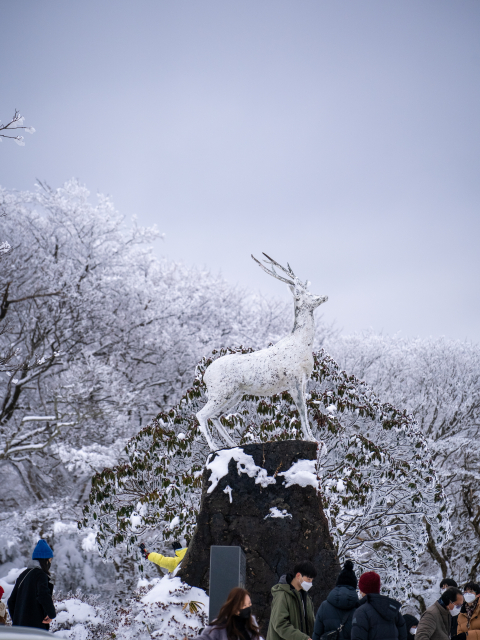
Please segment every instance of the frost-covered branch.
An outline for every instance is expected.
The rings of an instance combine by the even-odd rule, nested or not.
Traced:
[[[25,119],[16,109],[14,115],[8,123],[4,124],[0,123],[0,142],[2,138],[9,138],[15,140],[19,146],[24,146],[25,144],[23,136],[19,135],[11,135],[11,132],[18,130],[23,130],[31,134],[35,133],[35,129],[32,127],[27,127],[23,124]]]

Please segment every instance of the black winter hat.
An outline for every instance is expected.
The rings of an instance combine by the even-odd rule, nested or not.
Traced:
[[[337,579],[336,584],[338,586],[342,585],[346,586],[350,586],[356,589],[357,587],[357,578],[355,573],[353,570],[354,566],[352,560],[347,560],[344,565],[343,569],[340,573]]]

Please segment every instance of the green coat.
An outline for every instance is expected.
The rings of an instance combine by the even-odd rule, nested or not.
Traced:
[[[312,601],[308,593],[306,599],[308,625],[305,630],[305,619],[302,598],[299,591],[290,587],[290,584],[278,583],[272,589],[273,600],[267,636],[267,640],[306,640],[312,637],[315,621]]]

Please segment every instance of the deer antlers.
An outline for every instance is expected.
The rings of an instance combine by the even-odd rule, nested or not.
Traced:
[[[271,266],[271,271],[267,268],[258,260],[252,255],[251,256],[254,261],[268,274],[274,277],[291,286],[299,285],[303,287],[303,288],[307,288],[308,280],[303,285],[300,281],[295,275],[289,264],[287,262],[287,269],[268,256],[268,255],[262,252],[265,257],[268,259],[263,261]],[[278,267],[281,270],[291,278],[291,279],[284,278],[276,272],[274,266]]]

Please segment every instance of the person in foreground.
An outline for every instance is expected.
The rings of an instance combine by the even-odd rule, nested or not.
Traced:
[[[415,636],[416,640],[447,640],[451,637],[450,633],[452,616],[458,616],[463,603],[463,596],[461,591],[455,587],[450,587],[443,592],[439,600],[425,610],[420,619]],[[458,635],[453,637],[458,639]]]
[[[463,595],[464,599],[464,603],[458,616],[458,619],[456,640],[464,640],[468,637],[469,640],[480,640],[480,585],[474,582],[469,582],[465,585]]]
[[[400,612],[401,604],[393,599],[380,594],[381,581],[378,573],[371,571],[361,575],[358,585],[361,598],[359,605],[354,614],[352,625],[351,640],[406,640],[407,634],[405,622]]]
[[[25,570],[18,577],[7,603],[13,626],[20,626],[33,627],[48,630],[50,622],[56,617],[56,613],[52,598],[53,584],[50,578],[50,568],[53,557],[53,551],[45,540],[39,540],[32,554],[32,559]]]
[[[237,587],[231,590],[225,603],[223,604],[217,617],[211,624],[204,629],[201,635],[197,636],[194,640],[260,640],[259,629],[255,618],[252,614],[252,605],[249,593],[244,589]]]
[[[287,574],[282,576],[277,584],[271,589],[273,598],[271,613],[267,635],[267,640],[311,640],[315,623],[312,599],[307,593],[311,587],[313,580],[317,574],[316,570],[312,563],[307,560],[296,565],[293,570],[293,574]]]
[[[335,588],[330,592],[325,601],[321,603],[316,615],[314,630],[312,640],[319,640],[324,633],[335,631],[339,629],[338,640],[350,640],[353,615],[355,610],[358,605],[357,586],[357,578],[353,569],[353,561],[347,560],[337,579]]]

